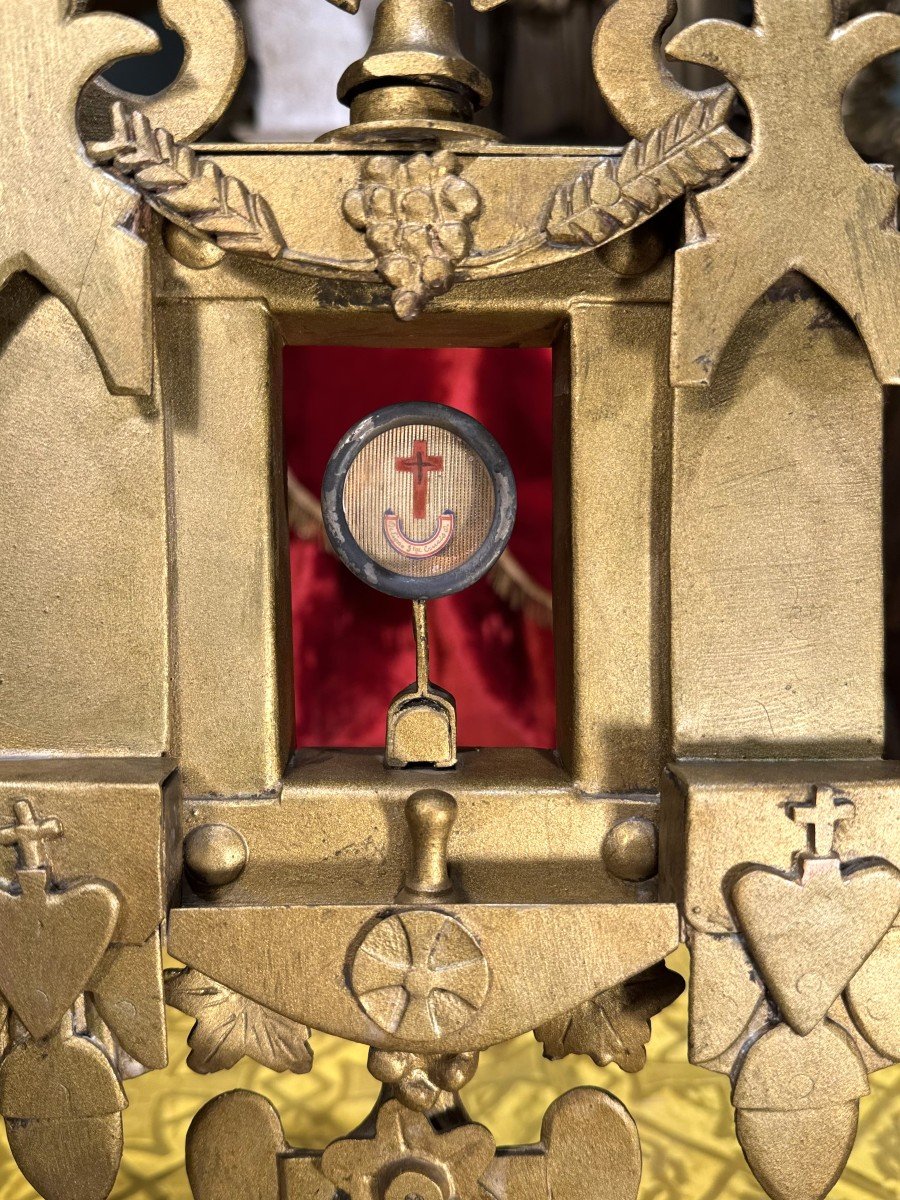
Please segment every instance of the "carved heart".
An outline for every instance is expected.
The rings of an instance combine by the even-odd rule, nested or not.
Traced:
[[[900,927],[895,927],[887,934],[848,987],[846,998],[849,1010],[857,1027],[880,1055],[895,1061],[900,1061],[900,1005],[896,1002],[900,989]]]
[[[900,911],[900,873],[887,862],[842,875],[837,859],[808,860],[802,884],[768,869],[755,869],[742,876],[733,886],[732,900],[752,957],[787,1023],[801,1036],[809,1034],[825,1015],[887,933]]]
[[[546,1194],[542,1188],[534,1193],[524,1186],[519,1190],[510,1185],[508,1196],[545,1194],[556,1200],[637,1200],[641,1178],[641,1148],[636,1125],[624,1105],[608,1093],[596,1088],[582,1087],[564,1094],[546,1112],[542,1127],[542,1141],[546,1150]]]
[[[44,886],[45,876],[43,871],[20,871],[21,895],[0,890],[0,992],[35,1040],[51,1034],[85,988],[111,940],[118,920],[119,903],[114,891],[102,884],[88,881],[60,892],[47,892]]]

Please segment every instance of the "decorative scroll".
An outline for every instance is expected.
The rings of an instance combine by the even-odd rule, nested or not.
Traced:
[[[117,102],[142,111],[151,126],[167,128],[178,141],[189,142],[197,140],[221,117],[234,95],[245,67],[246,49],[241,23],[229,0],[159,0],[159,13],[166,25],[178,33],[184,46],[184,59],[176,80],[156,96],[140,96],[122,91],[101,78],[96,79],[86,91],[79,112],[79,125],[85,141],[107,137],[112,108]]]
[[[28,271],[70,309],[94,349],[111,392],[149,394],[151,389],[152,349],[148,252],[135,223],[136,196],[132,188],[93,169],[83,150],[79,126],[96,136],[108,126],[107,112],[113,99],[135,100],[93,78],[117,60],[158,50],[158,36],[141,23],[111,12],[81,12],[82,5],[61,0],[30,0],[0,6],[0,43],[5,48],[0,70],[0,91],[8,117],[0,129],[0,155],[3,161],[3,226],[0,235],[0,288],[18,271]],[[163,0],[162,16],[182,34],[186,49],[185,63],[174,86],[143,102],[154,120],[164,116],[182,138],[194,137],[215,120],[233,94],[243,68],[244,51],[239,22],[226,0]]]
[[[596,80],[606,103],[616,120],[633,136],[640,139],[646,138],[698,99],[710,100],[718,89],[696,93],[676,81],[661,52],[662,35],[674,20],[678,9],[677,0],[613,0],[599,22],[593,44],[593,64]]]
[[[0,226],[0,289],[18,271],[27,271],[65,303],[92,344],[111,391],[149,394],[151,375],[150,299],[148,251],[142,240],[125,229],[135,204],[135,193],[93,168],[84,156],[74,117],[79,92],[94,74],[121,58],[158,49],[157,36],[140,23],[110,12],[69,15],[70,6],[57,0],[31,0],[26,4],[0,4],[0,91],[6,116],[0,127],[0,157],[3,163],[3,220]]]

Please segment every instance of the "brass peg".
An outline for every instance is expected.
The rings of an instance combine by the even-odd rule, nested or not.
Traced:
[[[448,848],[450,836],[457,817],[457,803],[449,793],[434,789],[427,789],[413,794],[406,803],[406,816],[412,843],[411,863],[406,873],[404,892],[412,896],[444,896],[454,891],[448,872]]]

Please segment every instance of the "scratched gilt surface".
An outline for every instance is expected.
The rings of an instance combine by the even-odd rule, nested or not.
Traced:
[[[589,1084],[607,1087],[625,1102],[639,1123],[645,1159],[640,1200],[759,1200],[763,1195],[745,1166],[734,1136],[726,1079],[688,1066],[685,1047],[686,1003],[684,996],[655,1023],[648,1066],[634,1077],[612,1067],[599,1071],[588,1059],[571,1057],[555,1064],[542,1059],[539,1046],[530,1035],[483,1054],[480,1072],[463,1093],[472,1115],[491,1127],[499,1142],[536,1141],[543,1112],[557,1095],[575,1086]],[[366,1050],[321,1034],[314,1035],[315,1065],[308,1076],[276,1075],[245,1060],[233,1070],[202,1078],[184,1066],[191,1019],[169,1010],[171,1068],[128,1083],[131,1105],[125,1114],[126,1154],[113,1199],[191,1200],[182,1158],[185,1133],[192,1116],[207,1099],[238,1086],[266,1094],[281,1111],[288,1137],[294,1143],[318,1148],[352,1128],[372,1106],[379,1085],[366,1073]],[[873,1076],[871,1096],[862,1101],[860,1135],[843,1178],[831,1195],[836,1200],[900,1200],[900,1068]],[[0,1199],[34,1200],[36,1194],[20,1179],[3,1143],[0,1147]],[[683,948],[669,963],[684,974],[688,960]]]

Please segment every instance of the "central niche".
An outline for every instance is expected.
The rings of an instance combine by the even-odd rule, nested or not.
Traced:
[[[333,448],[348,428],[377,409],[398,403],[439,402],[474,416],[494,435],[510,459],[519,492],[519,513],[509,549],[488,577],[460,595],[429,602],[432,680],[457,697],[460,745],[555,747],[555,686],[551,614],[552,501],[551,492],[552,363],[549,349],[368,349],[337,347],[288,347],[284,354],[284,418],[291,526],[292,613],[298,746],[384,746],[386,710],[395,694],[415,676],[410,603],[374,592],[347,572],[332,555],[323,532],[318,505],[324,470]]]

